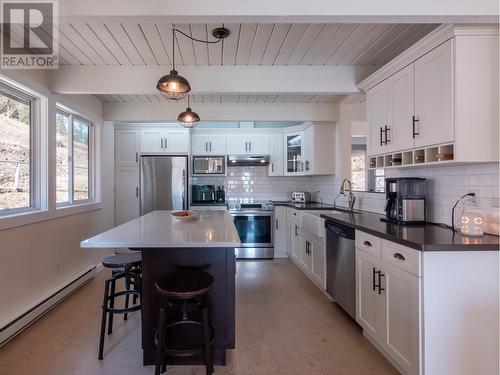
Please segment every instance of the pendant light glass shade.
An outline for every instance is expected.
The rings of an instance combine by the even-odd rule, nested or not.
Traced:
[[[171,70],[169,74],[162,77],[158,80],[156,87],[160,92],[165,97],[170,100],[181,100],[185,98],[191,90],[190,84],[184,77],[180,76],[176,70]]]
[[[188,95],[188,106],[185,111],[179,114],[178,119],[178,120],[183,127],[187,128],[191,128],[195,127],[200,120],[200,119],[199,115],[190,108],[190,99]]]

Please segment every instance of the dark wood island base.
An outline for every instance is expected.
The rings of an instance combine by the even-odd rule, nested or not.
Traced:
[[[179,268],[198,268],[210,274],[214,279],[214,285],[209,294],[209,307],[211,323],[215,331],[215,337],[213,347],[214,364],[221,365],[226,365],[226,349],[235,349],[235,255],[234,248],[225,248],[206,247],[202,248],[133,248],[133,250],[142,252],[142,298],[141,303],[143,365],[154,365],[156,360],[156,352],[154,340],[154,335],[158,326],[160,303],[160,297],[155,290],[155,282],[160,280]],[[204,364],[204,356],[200,356],[167,358],[168,365],[183,365]]]

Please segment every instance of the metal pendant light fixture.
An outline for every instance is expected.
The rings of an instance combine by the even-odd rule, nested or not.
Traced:
[[[187,128],[191,128],[195,127],[200,120],[200,119],[199,115],[190,108],[190,97],[188,94],[188,105],[185,111],[179,114],[178,119],[178,120],[183,127]]]
[[[223,27],[221,28],[217,28],[212,31],[212,36],[217,39],[213,41],[207,41],[194,38],[180,30],[172,28],[172,69],[169,74],[161,77],[158,81],[156,87],[164,97],[170,100],[176,100],[176,101],[184,99],[187,94],[192,90],[187,79],[178,74],[175,68],[175,49],[176,33],[179,33],[194,41],[208,44],[217,43],[229,36],[229,30]]]

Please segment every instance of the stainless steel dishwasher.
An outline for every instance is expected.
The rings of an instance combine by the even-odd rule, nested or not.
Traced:
[[[326,242],[326,258],[327,262],[326,287],[327,292],[337,304],[355,320],[356,318],[355,285],[355,233],[354,229],[331,221],[325,221],[327,239]]]

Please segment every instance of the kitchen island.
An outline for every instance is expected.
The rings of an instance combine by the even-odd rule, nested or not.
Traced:
[[[209,296],[211,323],[215,331],[215,338],[213,346],[215,364],[225,364],[226,349],[235,349],[235,248],[241,245],[232,217],[225,211],[203,211],[198,217],[191,220],[180,220],[172,217],[171,211],[154,211],[81,242],[81,248],[128,248],[142,253],[142,283],[141,306],[142,332],[143,364],[148,365],[154,364],[155,360],[154,334],[157,329],[160,303],[159,295],[155,291],[155,282],[164,278],[177,269],[187,267],[201,269],[211,275],[215,281]],[[202,357],[174,358],[171,364],[200,364],[205,362]]]

